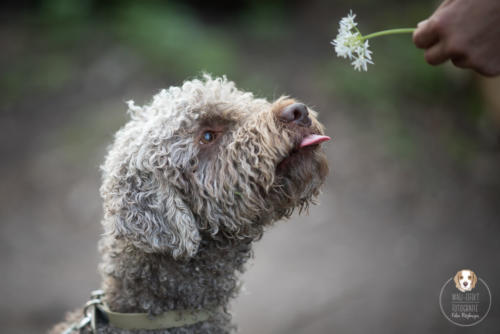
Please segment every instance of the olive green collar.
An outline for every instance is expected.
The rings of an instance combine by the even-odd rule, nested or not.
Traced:
[[[165,329],[192,325],[202,321],[207,321],[214,312],[205,310],[174,310],[166,312],[156,316],[152,316],[146,313],[121,313],[112,311],[104,304],[96,304],[95,307],[96,311],[94,312],[96,321],[95,322],[97,327],[100,318],[101,318],[110,325],[117,328],[129,330],[146,330]]]
[[[97,333],[97,328],[104,325],[110,325],[118,329],[131,330],[152,330],[167,329],[185,326],[189,326],[207,320],[212,316],[216,314],[221,309],[179,310],[171,310],[155,316],[145,313],[122,313],[111,311],[102,299],[104,295],[103,290],[97,290],[92,292],[90,300],[86,304],[83,310],[83,318],[72,324],[62,333],[69,334],[76,332],[81,332],[82,329],[90,327],[91,333]]]

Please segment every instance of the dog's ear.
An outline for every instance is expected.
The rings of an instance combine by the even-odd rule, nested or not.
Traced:
[[[124,238],[145,252],[156,253],[169,253],[175,258],[185,258],[193,256],[197,251],[200,240],[200,236],[195,219],[190,209],[179,195],[176,189],[165,181],[164,177],[151,172],[142,172],[136,171],[133,175],[121,181],[117,190],[118,196],[117,200],[118,204],[111,232],[116,238]]]
[[[470,271],[472,275],[472,279],[471,288],[474,288],[477,282],[477,278],[476,274],[472,271]]]
[[[461,271],[462,270],[458,271],[454,277],[454,281],[456,285],[457,288],[460,288],[459,276],[461,272]]]

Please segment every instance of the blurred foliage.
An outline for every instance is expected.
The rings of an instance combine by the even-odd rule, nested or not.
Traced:
[[[166,73],[180,77],[187,73],[195,74],[204,71],[216,74],[225,74],[237,72],[237,63],[234,43],[223,30],[202,24],[186,6],[156,1],[141,2],[133,1],[124,1],[103,10],[96,10],[97,2],[73,0],[49,0],[42,2],[37,9],[23,17],[25,24],[14,27],[29,30],[16,32],[21,36],[36,32],[37,38],[29,45],[24,45],[20,53],[22,57],[9,60],[9,66],[5,68],[0,79],[0,96],[5,104],[13,103],[29,91],[51,92],[61,89],[75,73],[75,69],[84,63],[87,49],[97,52],[101,44],[120,44],[140,54],[157,74]]]
[[[190,72],[194,73],[203,70],[216,74],[233,73],[236,66],[235,53],[231,42],[223,32],[208,26],[203,26],[187,8],[179,6],[156,4],[141,2],[133,2],[116,11],[115,23],[112,28],[123,42],[140,50],[154,62],[158,70],[168,67],[169,72],[185,73]]]
[[[91,13],[93,2],[89,0],[47,0],[40,3],[38,14],[40,18],[47,21],[52,20],[80,20],[88,17]]]
[[[245,26],[251,37],[260,41],[273,41],[285,39],[290,36],[290,28],[287,20],[289,13],[286,6],[286,2],[280,1],[255,1],[241,17],[241,25]]]

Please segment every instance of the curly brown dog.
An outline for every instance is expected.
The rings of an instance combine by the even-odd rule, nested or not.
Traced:
[[[251,255],[252,243],[262,236],[265,227],[278,220],[291,215],[295,209],[302,210],[314,201],[328,172],[326,157],[318,144],[330,138],[323,135],[323,128],[316,118],[316,113],[292,99],[284,97],[272,103],[239,90],[228,79],[206,77],[185,82],[181,87],[172,87],[157,94],[150,105],[140,107],[129,101],[130,121],[118,131],[103,166],[103,183],[100,191],[104,202],[103,236],[99,245],[102,258],[100,269],[103,280],[103,305],[113,312],[147,314],[147,318],[130,327],[120,327],[105,315],[95,329],[97,333],[227,333],[234,330],[227,304],[238,293],[238,275]],[[62,333],[83,317],[80,309],[53,329],[52,333]],[[80,332],[91,333],[91,326],[86,324]],[[159,327],[151,324],[155,318],[164,323]],[[178,319],[163,322],[168,316]]]

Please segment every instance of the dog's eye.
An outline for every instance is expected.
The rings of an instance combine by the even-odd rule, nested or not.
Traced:
[[[468,276],[468,279],[471,280],[471,276]]]
[[[459,279],[463,279],[463,276],[460,276]]]
[[[200,141],[201,144],[207,144],[213,142],[216,138],[217,134],[215,132],[211,131],[204,131],[202,135]]]

